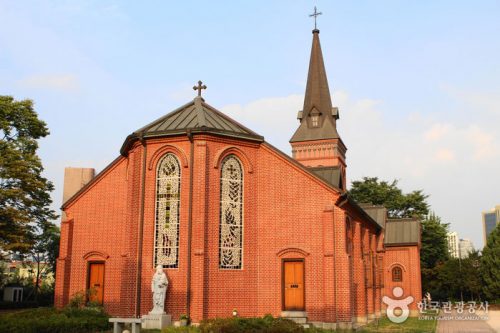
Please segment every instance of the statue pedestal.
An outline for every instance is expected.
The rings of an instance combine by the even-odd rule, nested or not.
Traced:
[[[160,330],[166,327],[171,325],[171,315],[163,313],[164,314],[151,314],[150,312],[150,314],[142,316],[142,328],[145,329],[160,329]]]

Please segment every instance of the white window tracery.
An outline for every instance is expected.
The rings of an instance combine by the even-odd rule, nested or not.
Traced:
[[[179,221],[180,189],[181,175],[179,162],[175,154],[167,153],[161,160],[158,165],[156,181],[156,210],[155,233],[154,266],[161,265],[165,268],[174,268],[178,267],[179,235]]]
[[[221,184],[220,203],[219,266],[222,269],[242,269],[243,224],[243,172],[241,164],[237,157],[233,155],[229,155],[223,161],[221,165]]]

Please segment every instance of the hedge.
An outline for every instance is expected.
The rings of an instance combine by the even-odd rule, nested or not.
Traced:
[[[74,309],[70,308],[62,310],[57,310],[53,308],[39,308],[30,310],[21,311],[0,315],[0,332],[19,333],[75,333],[98,332],[106,331],[111,327],[108,321],[109,317],[99,308],[94,308]]]

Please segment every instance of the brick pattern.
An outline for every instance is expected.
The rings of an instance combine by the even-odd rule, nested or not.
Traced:
[[[196,135],[192,143],[185,137],[148,140],[145,148],[138,143],[131,148],[127,157],[120,158],[66,208],[66,220],[62,225],[56,285],[56,307],[64,306],[75,292],[87,289],[88,262],[101,261],[105,262],[104,304],[107,311],[113,316],[135,316],[135,304],[140,301],[140,314],[146,314],[152,307],[150,283],[154,271],[155,177],[158,160],[168,151],[177,155],[181,163],[179,266],[165,269],[169,279],[165,308],[177,320],[182,313],[189,313],[195,323],[205,318],[230,316],[234,308],[243,316],[261,316],[268,313],[278,317],[282,310],[282,260],[288,258],[302,258],[305,263],[305,308],[310,321],[343,322],[366,319],[380,310],[381,284],[367,286],[366,253],[384,255],[377,246],[377,230],[348,205],[340,207],[335,205],[340,194],[300,168],[267,144],[260,144],[205,135]],[[219,270],[219,245],[220,161],[229,154],[235,154],[241,160],[244,171],[244,221],[243,268],[238,270]],[[415,251],[408,249],[408,261],[404,262],[413,281],[408,292],[417,292],[420,271],[416,269]],[[352,221],[353,235],[351,254],[346,245],[346,219],[349,215]],[[139,263],[141,263],[140,300],[135,299]],[[139,250],[141,206],[144,210],[142,244]],[[404,260],[396,253],[385,259],[385,266],[397,260]],[[145,195],[142,203],[141,183],[145,171]],[[190,182],[194,186],[190,203]],[[189,231],[192,237],[190,247],[188,243]],[[147,167],[143,170],[143,157]]]
[[[393,297],[392,292],[393,288],[400,287],[403,289],[403,295],[399,298],[405,298],[408,296],[412,296],[415,300],[409,305],[411,310],[417,310],[417,303],[422,299],[421,282],[420,259],[420,251],[419,246],[413,246],[389,247],[385,250],[384,264],[385,286],[385,295],[389,297]],[[403,273],[401,282],[396,282],[392,281],[392,270],[396,265],[402,268]]]

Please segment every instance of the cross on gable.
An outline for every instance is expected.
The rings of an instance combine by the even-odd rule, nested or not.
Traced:
[[[314,17],[314,21],[315,25],[314,30],[317,30],[317,16],[322,15],[322,12],[317,12],[317,9],[315,5],[314,9],[314,13],[309,15],[309,17]]]
[[[198,85],[193,86],[193,90],[198,90],[198,96],[201,97],[201,90],[203,89],[207,89],[207,86],[202,84],[202,80],[198,81]]]

